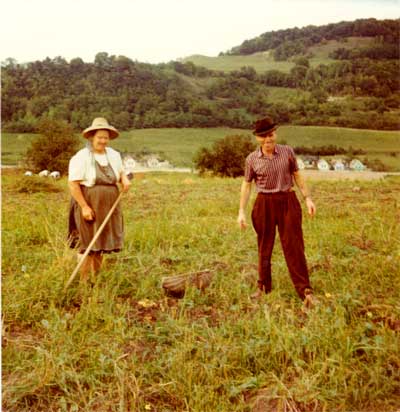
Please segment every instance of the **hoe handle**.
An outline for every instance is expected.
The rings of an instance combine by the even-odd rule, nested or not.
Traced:
[[[118,197],[100,226],[94,236],[77,265],[74,270],[67,282],[64,288],[64,293],[70,285],[74,279],[79,270],[88,254],[90,253],[91,249],[97,240],[109,220],[120,200],[123,194],[122,190]]]

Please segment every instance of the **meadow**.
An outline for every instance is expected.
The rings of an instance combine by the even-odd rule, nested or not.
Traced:
[[[64,295],[63,287],[76,264],[76,253],[66,245],[67,214],[69,201],[65,179],[45,185],[39,178],[27,179],[19,171],[5,170],[2,177],[2,283],[3,337],[2,398],[4,411],[23,412],[97,412],[155,411],[160,412],[260,412],[264,411],[319,412],[394,412],[400,409],[400,292],[398,287],[400,274],[400,178],[391,177],[375,182],[309,181],[318,210],[315,219],[308,218],[303,211],[303,227],[311,279],[321,305],[305,314],[291,284],[277,238],[273,259],[273,292],[258,303],[251,302],[248,295],[254,291],[257,277],[256,239],[252,227],[240,232],[236,222],[241,179],[203,178],[190,174],[137,174],[132,189],[123,199],[126,233],[124,250],[118,254],[108,255],[102,271],[91,288],[85,288],[76,281]],[[161,287],[161,277],[169,275],[194,272],[206,269],[213,271],[213,282],[203,293],[190,288],[182,300],[166,297]]]
[[[181,59],[185,62],[192,62],[196,65],[205,67],[211,70],[218,70],[227,72],[237,70],[245,66],[250,66],[260,73],[270,70],[278,70],[288,74],[295,64],[293,61],[275,61],[271,51],[266,51],[262,52],[258,52],[248,55],[222,55],[213,57],[201,55],[192,55]],[[336,61],[330,58],[329,54],[339,48],[351,49],[370,46],[375,39],[368,37],[349,37],[344,41],[330,40],[308,48],[307,52],[309,56],[309,61],[312,68],[322,64],[328,65]]]
[[[149,152],[158,154],[163,158],[169,161],[176,167],[193,167],[193,156],[203,146],[209,147],[217,140],[229,135],[239,134],[252,136],[249,130],[222,128],[165,128],[163,129],[142,129],[123,132],[119,138],[111,143],[113,147],[123,152],[134,153]],[[347,149],[351,147],[365,150],[368,155],[362,155],[361,158],[380,159],[390,171],[400,171],[400,131],[383,131],[313,126],[280,126],[277,138],[293,146],[316,146],[335,145]],[[35,135],[29,134],[2,133],[2,164],[16,164],[22,160],[26,149]],[[84,142],[82,138],[82,147]]]

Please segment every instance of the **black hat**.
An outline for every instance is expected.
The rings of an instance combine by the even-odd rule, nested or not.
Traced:
[[[278,124],[274,122],[272,118],[268,116],[265,117],[256,121],[255,124],[253,132],[254,135],[265,134],[263,133],[271,132],[276,129],[277,129],[278,125]]]

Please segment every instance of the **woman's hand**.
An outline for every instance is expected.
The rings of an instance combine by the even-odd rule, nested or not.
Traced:
[[[245,229],[247,226],[246,218],[245,214],[243,210],[239,210],[239,213],[237,221],[239,225],[240,229]]]
[[[95,214],[94,216],[94,211],[88,206],[87,205],[81,208],[83,217],[85,220],[90,221],[94,220]]]
[[[311,217],[314,217],[316,213],[316,207],[311,198],[310,197],[306,197],[306,204],[308,212]]]
[[[129,180],[125,174],[122,174],[121,176],[121,180],[122,190],[123,192],[127,192],[129,189],[131,185],[131,181]]]

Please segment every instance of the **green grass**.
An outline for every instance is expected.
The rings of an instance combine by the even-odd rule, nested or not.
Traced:
[[[346,41],[328,40],[323,44],[321,43],[311,47],[307,50],[314,55],[310,61],[316,65],[317,61],[320,60],[322,64],[329,64],[329,62],[334,62],[335,60],[329,58],[329,54],[340,48],[349,49],[353,49],[367,47],[372,45],[375,39],[372,37],[349,37]]]
[[[176,128],[169,129],[148,129],[134,130],[123,133],[121,137],[113,143],[113,147],[119,150],[129,152],[137,152],[145,148],[152,152],[159,154],[176,166],[190,167],[193,165],[192,160],[195,153],[203,146],[210,146],[213,142],[230,134],[245,134],[249,132],[238,129],[220,128],[192,128],[184,128],[180,129]]]
[[[273,292],[258,305],[250,303],[248,296],[255,288],[257,273],[256,237],[252,229],[242,232],[235,226],[241,179],[200,178],[193,175],[153,174],[137,177],[130,192],[123,199],[126,234],[124,251],[107,257],[102,272],[92,289],[86,290],[74,283],[63,297],[62,288],[76,264],[75,255],[65,244],[68,198],[65,179],[54,183],[62,192],[19,193],[14,189],[16,176],[5,170],[3,174],[2,229],[3,410],[23,412],[34,411],[127,411],[254,412],[262,410],[323,411],[395,411],[400,407],[399,384],[400,377],[399,290],[399,244],[398,205],[400,201],[400,180],[393,177],[379,182],[310,182],[319,215],[312,220],[304,216],[304,235],[312,283],[322,304],[305,317],[290,281],[278,241],[273,256]],[[213,270],[213,281],[204,294],[190,288],[184,299],[177,301],[165,298],[160,286],[161,276],[207,269]],[[264,408],[254,406],[263,402]]]
[[[184,62],[192,62],[196,65],[205,67],[212,70],[229,71],[238,70],[244,66],[252,66],[258,72],[264,72],[270,70],[277,70],[288,73],[295,64],[287,61],[279,62],[275,61],[269,52],[260,52],[245,56],[221,56],[213,57],[198,55],[189,56],[183,59]]]
[[[293,101],[294,99],[305,98],[309,97],[310,93],[302,90],[290,88],[278,87],[267,87],[267,100],[271,103],[277,103],[279,102],[287,104],[288,101]]]
[[[294,67],[294,63],[290,61],[275,61],[273,57],[273,51],[267,51],[263,52],[259,52],[249,55],[226,55],[213,57],[201,55],[195,55],[189,56],[183,59],[184,63],[190,61],[199,66],[202,66],[212,70],[218,70],[227,72],[239,69],[244,66],[252,66],[257,72],[261,73],[270,70],[278,70],[287,73]],[[309,60],[312,68],[322,64],[328,65],[337,61],[328,57],[330,53],[339,48],[352,48],[369,46],[373,42],[373,38],[363,37],[349,37],[346,42],[342,42],[334,40],[330,40],[311,47],[306,51],[313,55]]]
[[[399,152],[400,132],[396,131],[386,131],[366,130],[345,128],[333,127],[307,126],[283,126],[279,128],[279,138],[284,139],[291,145],[295,146],[300,145],[311,146],[313,145],[318,146],[331,144],[346,148],[351,146],[364,149],[368,152]]]
[[[35,138],[35,134],[21,133],[1,133],[1,163],[4,165],[16,165],[21,161],[25,154],[27,149],[30,146],[30,142]]]
[[[151,152],[157,153],[178,167],[193,167],[192,159],[195,153],[203,146],[211,146],[213,142],[227,135],[237,134],[252,135],[249,130],[222,128],[213,128],[199,129],[193,128],[179,129],[172,128],[168,129],[148,129],[134,130],[122,133],[121,137],[111,143],[111,146],[123,152],[135,153],[147,149]],[[368,152],[367,156],[382,159],[392,171],[400,171],[400,165],[397,161],[400,154],[400,131],[381,131],[325,127],[303,126],[280,126],[278,133],[278,139],[284,140],[289,144],[295,146],[321,146],[331,144],[346,148],[360,148]],[[2,164],[15,164],[22,159],[25,150],[33,136],[8,133],[3,133],[2,138]],[[278,96],[281,90],[272,89],[271,93]],[[391,153],[396,153],[396,157],[391,156]],[[82,138],[82,147],[84,142]]]

